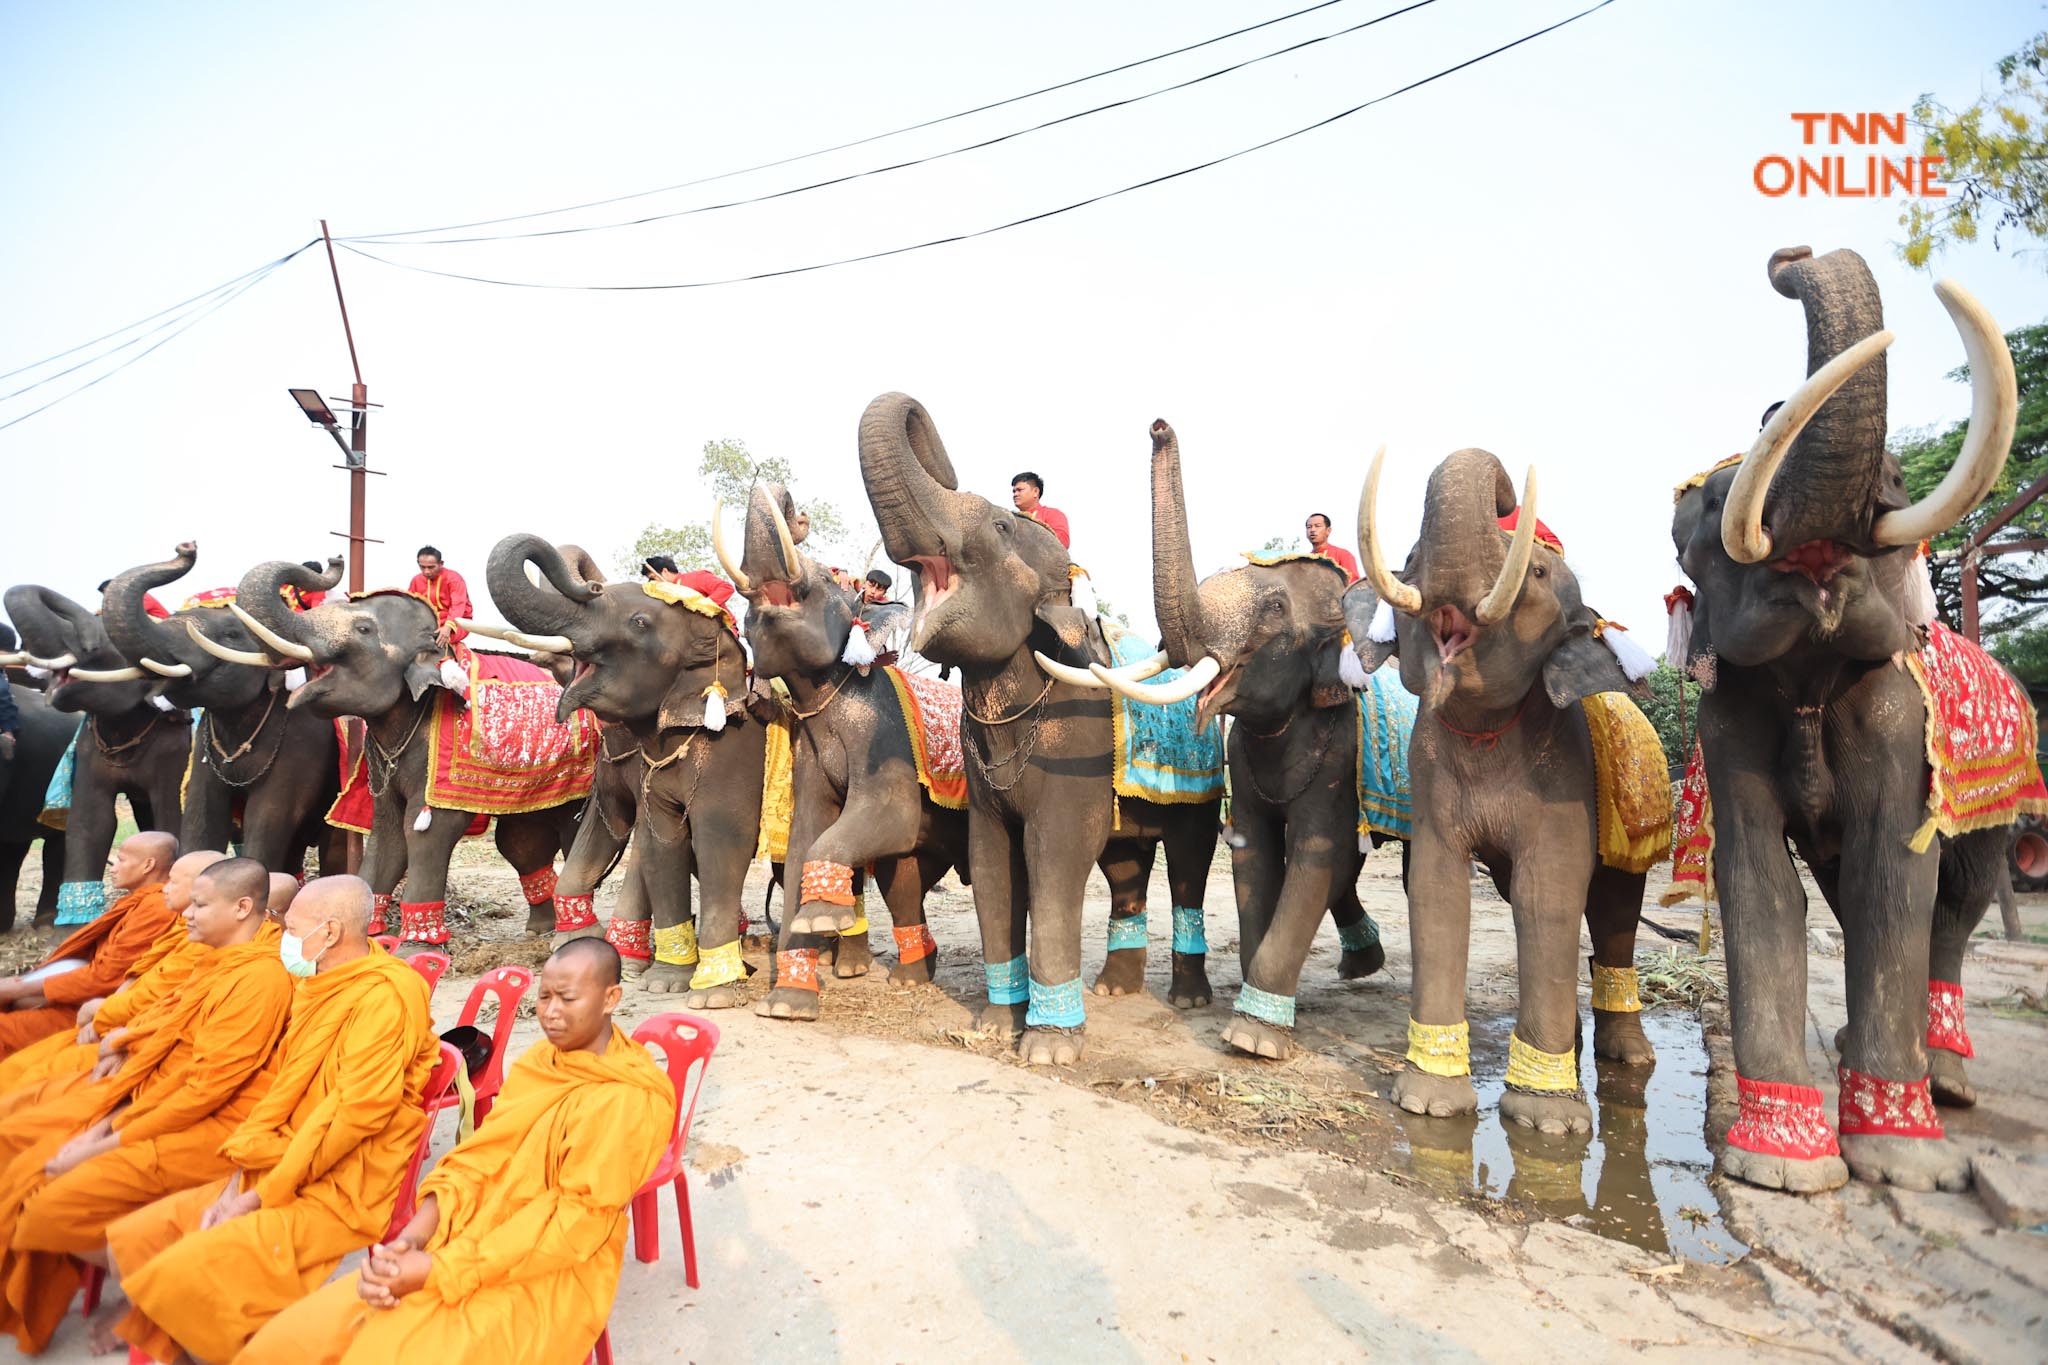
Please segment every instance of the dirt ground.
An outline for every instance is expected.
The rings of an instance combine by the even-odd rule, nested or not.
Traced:
[[[970,893],[948,881],[927,906],[941,953],[937,987],[894,991],[882,979],[893,949],[877,917],[873,975],[827,982],[819,1024],[773,1022],[739,1009],[714,1016],[724,1035],[692,1133],[693,1202],[703,1289],[684,1287],[671,1200],[664,1199],[663,1259],[650,1267],[628,1259],[612,1319],[616,1358],[623,1361],[1066,1360],[1603,1359],[1621,1357],[2038,1360],[2048,1304],[2048,1245],[2041,1233],[1999,1228],[1979,1198],[1852,1189],[1806,1200],[1711,1181],[1709,1093],[1731,1092],[1695,1007],[1716,1021],[1721,965],[1644,930],[1637,955],[1647,988],[1667,993],[1648,1023],[1661,1059],[1648,1078],[1588,1060],[1585,1079],[1597,1106],[1594,1137],[1558,1140],[1506,1129],[1494,1111],[1516,989],[1508,912],[1486,883],[1475,883],[1471,1002],[1482,1111],[1475,1121],[1413,1119],[1381,1098],[1404,1047],[1409,952],[1395,857],[1368,859],[1360,893],[1383,930],[1388,966],[1366,982],[1338,982],[1334,928],[1320,932],[1298,997],[1300,1056],[1281,1064],[1227,1055],[1215,1041],[1238,982],[1231,877],[1219,856],[1207,892],[1213,1006],[1178,1012],[1164,1003],[1167,928],[1155,914],[1146,994],[1089,1000],[1088,1052],[1078,1068],[1033,1072],[971,1025],[983,986]],[[2013,1161],[2048,1163],[2048,1075],[2041,1074],[2048,942],[2005,944],[1983,938],[1965,973],[1984,1105],[1950,1127],[1957,1140]],[[524,913],[511,871],[474,839],[457,855],[455,966],[436,992],[436,1020],[451,1025],[476,974],[501,961],[538,961],[546,945],[519,940]],[[1839,950],[1816,895],[1812,998],[1817,1075],[1833,1065],[1819,1048],[1842,1020]],[[1084,963],[1101,964],[1108,893],[1097,878],[1086,919]],[[0,968],[39,956],[35,935],[0,939]],[[44,1359],[85,1359],[75,1318]],[[674,1002],[630,989],[626,1025]],[[1697,909],[1650,912],[1672,929],[1696,929]],[[2047,900],[2026,910],[2031,936],[2048,941]],[[767,869],[756,867],[747,905],[757,914]],[[538,1035],[523,1021],[514,1049]]]

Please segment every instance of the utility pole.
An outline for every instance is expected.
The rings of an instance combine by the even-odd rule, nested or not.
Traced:
[[[327,220],[322,219],[321,227],[351,360],[353,375],[351,398],[351,432],[344,466],[350,477],[350,501],[348,531],[348,587],[353,594],[365,590],[365,543],[368,399],[350,325]]]

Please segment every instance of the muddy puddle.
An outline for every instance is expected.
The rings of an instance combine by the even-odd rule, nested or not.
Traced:
[[[1717,1200],[1708,1185],[1713,1159],[1704,1139],[1707,1058],[1696,1019],[1684,1011],[1652,1011],[1642,1021],[1659,1058],[1652,1069],[1631,1069],[1581,1053],[1581,1078],[1595,1112],[1592,1136],[1545,1136],[1502,1121],[1498,1110],[1512,1018],[1472,1020],[1472,1053],[1481,1111],[1474,1119],[1435,1119],[1399,1114],[1406,1150],[1397,1153],[1414,1175],[1442,1195],[1502,1201],[1650,1251],[1715,1264],[1730,1262],[1747,1250],[1723,1225]]]

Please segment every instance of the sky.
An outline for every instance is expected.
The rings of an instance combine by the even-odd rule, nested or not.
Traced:
[[[1166,417],[1181,436],[1197,567],[1206,574],[1326,510],[1349,546],[1365,465],[1387,443],[1382,532],[1396,561],[1412,539],[1427,471],[1452,450],[1477,445],[1541,474],[1540,514],[1561,536],[1590,604],[1661,643],[1672,485],[1752,440],[1762,408],[1804,377],[1802,312],[1770,288],[1763,267],[1776,247],[1855,248],[1875,271],[1888,310],[1892,430],[1947,423],[1967,414],[1961,345],[1923,274],[1896,259],[1898,202],[1761,196],[1750,181],[1760,156],[1800,153],[1792,111],[1903,111],[1924,91],[1961,106],[1992,81],[1994,62],[2047,24],[2039,4],[1682,4],[1621,0],[1558,31],[1269,150],[1012,231],[841,268],[713,288],[609,292],[493,287],[337,255],[374,416],[368,582],[403,583],[417,545],[431,540],[479,591],[490,546],[515,530],[585,544],[610,567],[645,525],[708,518],[697,453],[718,438],[794,462],[796,491],[865,515],[854,433],[868,400],[901,389],[928,406],[966,486],[1005,502],[1012,473],[1039,470],[1103,596],[1150,629],[1149,423]],[[1175,6],[1027,3],[495,4],[11,4],[0,23],[0,371],[73,347],[301,247],[327,218],[340,238],[499,218],[673,185],[938,117],[1268,20],[1309,0],[1185,0]],[[324,253],[312,249],[105,382],[0,432],[0,585],[41,581],[89,602],[99,580],[197,538],[200,566],[167,597],[234,580],[263,558],[325,558],[346,523],[346,478],[284,389],[346,395],[351,372]],[[614,230],[475,244],[367,245],[378,256],[432,269],[566,285],[727,279],[973,231],[1175,171],[1328,117],[1573,14],[1588,0],[1439,0],[1412,13],[1173,93],[954,157],[762,203]],[[790,166],[482,233],[606,223],[767,193],[926,156],[1171,83],[1398,8],[1398,0],[1343,0],[1316,13],[1070,90]],[[2044,261],[1982,244],[1939,260],[2007,328],[2048,318]],[[5,423],[172,334],[163,332],[0,405]],[[4,394],[96,352],[0,380]]]

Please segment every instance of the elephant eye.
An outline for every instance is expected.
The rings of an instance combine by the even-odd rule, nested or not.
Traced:
[[[1547,576],[1547,570],[1545,566],[1538,564],[1531,567],[1531,575],[1536,578],[1541,579]]]
[[[371,623],[358,621],[353,628],[357,634],[367,636],[375,632]]]
[[[636,613],[629,618],[630,623],[635,629],[644,630],[649,628],[650,622],[647,616],[643,613]]]

